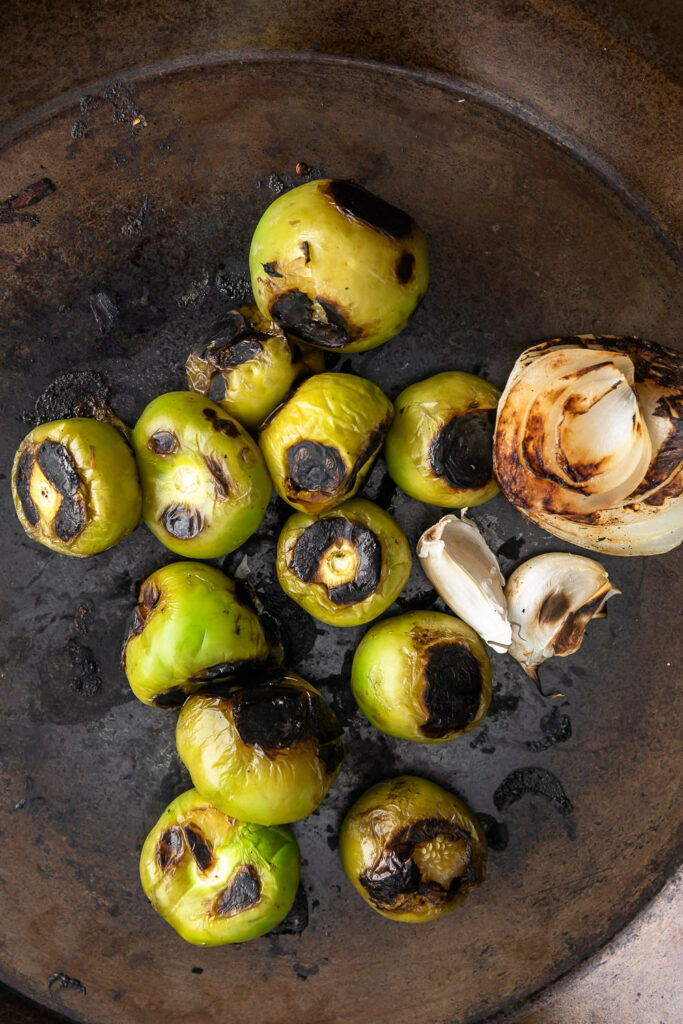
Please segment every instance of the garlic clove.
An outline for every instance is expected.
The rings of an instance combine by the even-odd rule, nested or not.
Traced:
[[[507,652],[520,663],[528,675],[538,682],[537,669],[545,661],[554,656],[563,657],[575,652],[580,647],[588,622],[593,618],[606,616],[605,603],[612,596],[621,592],[610,583],[606,570],[597,562],[586,557],[567,553],[547,553],[532,558],[521,565],[510,576],[505,587],[508,613],[512,631],[512,642]]]
[[[503,589],[504,580],[496,558],[474,523],[463,516],[447,515],[425,532],[418,541],[417,553],[424,572],[448,607],[479,634],[486,643],[499,653],[505,652],[512,640],[511,628],[508,620]]]

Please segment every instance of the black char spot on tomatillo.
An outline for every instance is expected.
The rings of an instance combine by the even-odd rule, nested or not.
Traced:
[[[30,494],[30,483],[34,465],[35,457],[33,449],[27,447],[18,460],[15,478],[16,488],[25,517],[31,526],[36,526],[41,518]]]
[[[410,234],[413,222],[409,216],[401,210],[353,182],[342,180],[332,180],[328,187],[328,193],[337,208],[345,215],[362,222],[373,229],[395,238],[402,238]]]
[[[210,422],[214,430],[224,434],[229,437],[236,437],[239,431],[237,427],[232,420],[219,416],[216,411],[210,408],[206,408],[202,411],[204,417]]]
[[[183,832],[189,849],[199,869],[205,872],[213,865],[214,861],[213,853],[210,846],[205,839],[201,832],[196,826],[190,824],[183,827]]]
[[[245,744],[273,751],[288,749],[307,737],[313,737],[322,745],[335,741],[341,737],[342,729],[332,711],[320,695],[284,685],[272,684],[266,686],[253,686],[241,691],[233,705],[233,719],[241,739]]]
[[[172,826],[164,831],[160,837],[157,846],[156,856],[157,862],[161,870],[165,872],[176,865],[182,858],[184,847],[184,842],[183,833],[180,828],[176,826]]]
[[[354,578],[334,587],[327,586],[328,597],[335,604],[350,604],[363,600],[375,592],[380,582],[382,559],[381,546],[374,533],[363,524],[351,522],[342,515],[319,520],[304,530],[294,546],[290,563],[291,570],[304,582],[316,582],[326,552],[334,559],[334,549],[346,540],[355,550],[358,562]]]
[[[216,492],[216,496],[219,501],[227,499],[230,493],[230,483],[223,469],[218,460],[210,456],[204,455],[204,461],[214,480]]]
[[[216,898],[213,905],[213,915],[220,917],[230,917],[258,904],[261,897],[261,886],[257,869],[252,865],[242,865],[232,876],[227,886]]]
[[[396,265],[396,274],[398,281],[402,284],[407,284],[412,279],[415,265],[415,258],[413,254],[404,250]]]
[[[420,868],[413,858],[417,847],[438,838],[448,841],[470,840],[469,834],[453,823],[443,819],[424,819],[412,823],[396,832],[384,845],[381,860],[359,876],[359,880],[372,902],[378,907],[390,909],[403,896],[419,893],[421,897],[436,906],[442,906],[467,882],[475,882],[476,875],[469,851],[466,873],[454,877],[447,888],[433,880],[424,880]]]
[[[292,289],[278,296],[270,307],[270,314],[273,320],[285,330],[304,340],[323,348],[335,349],[343,347],[351,340],[342,314],[329,303],[317,299],[328,317],[328,324],[315,319],[313,302],[306,294],[297,289]]]
[[[179,539],[190,539],[200,534],[204,527],[204,517],[198,509],[181,505],[172,505],[165,510],[161,517],[161,523],[170,535]]]
[[[338,449],[332,446],[312,441],[301,441],[290,447],[287,451],[288,477],[287,486],[295,491],[320,491],[331,494],[338,494],[346,480],[347,467]]]
[[[474,410],[455,417],[445,425],[432,443],[430,450],[430,462],[433,472],[455,489],[467,488],[476,489],[483,487],[491,478],[493,470],[492,444],[495,410]]]
[[[444,641],[433,645],[425,652],[426,661],[424,670],[425,686],[422,699],[429,716],[427,720],[420,728],[425,736],[435,739],[463,729],[473,721],[477,714],[481,700],[482,680],[479,663],[465,643]]]
[[[48,439],[42,442],[37,450],[36,460],[45,477],[63,497],[72,497],[76,494],[80,481],[79,475],[73,459],[67,448],[60,443]]]
[[[151,435],[147,443],[149,449],[156,454],[161,455],[167,455],[176,453],[180,446],[176,436],[172,431],[160,430]]]

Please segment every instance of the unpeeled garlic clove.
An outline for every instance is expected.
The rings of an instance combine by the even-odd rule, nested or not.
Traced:
[[[567,656],[580,648],[588,621],[606,614],[604,607],[607,600],[621,591],[611,585],[606,570],[597,562],[586,557],[567,553],[547,553],[532,558],[521,565],[510,576],[505,587],[505,594],[512,633],[512,641],[507,652],[520,663],[528,675],[538,682],[537,669],[545,661],[554,656]]]
[[[463,516],[447,515],[424,533],[418,542],[417,553],[425,574],[450,609],[477,632],[493,649],[501,653],[507,650],[512,640],[512,633],[507,614],[503,587],[504,581],[496,557],[487,545],[477,526]]]

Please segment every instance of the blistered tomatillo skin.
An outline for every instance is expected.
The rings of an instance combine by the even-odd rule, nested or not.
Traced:
[[[487,843],[482,827],[473,812],[453,795],[431,781],[413,776],[402,776],[376,784],[353,805],[342,825],[339,848],[344,869],[352,885],[369,905],[380,914],[397,921],[426,922],[446,915],[465,900],[469,892],[484,881],[487,857]]]
[[[390,477],[410,496],[429,504],[453,508],[477,506],[497,494],[498,486],[493,474],[493,431],[500,392],[485,380],[471,374],[460,372],[444,372],[408,387],[396,398],[394,419],[385,442],[385,456]]]
[[[324,179],[305,183],[277,198],[263,214],[252,239],[249,258],[252,287],[257,304],[263,315],[279,323],[288,334],[328,350],[362,351],[380,345],[402,331],[427,290],[429,272],[427,246],[423,232],[407,214],[352,182]]]
[[[324,354],[318,350],[289,341],[278,325],[262,316],[256,306],[247,306],[227,313],[214,323],[209,335],[192,349],[186,364],[188,388],[213,400],[252,432],[283,401],[295,382],[300,378],[324,370]]]
[[[141,492],[134,455],[128,444],[113,426],[88,418],[76,418],[42,424],[30,432],[22,442],[16,454],[12,470],[12,492],[18,517],[28,536],[55,551],[79,557],[87,557],[113,546],[134,530],[139,523],[141,511]]]
[[[366,500],[355,498],[318,517],[297,513],[290,517],[280,534],[277,553],[277,572],[279,582],[286,594],[317,619],[335,626],[353,626],[369,622],[388,608],[403,590],[411,571],[412,559],[409,542],[393,518],[376,505]]]
[[[473,629],[453,616],[437,612],[417,611],[387,619],[373,627],[364,637],[357,649],[353,660],[351,688],[360,708],[372,724],[389,735],[422,743],[438,743],[454,739],[481,724],[490,706],[492,687],[492,670],[484,645]]]
[[[271,484],[259,449],[246,430],[215,403],[200,395],[188,392],[173,392],[156,397],[144,410],[135,427],[133,437],[143,493],[143,519],[157,539],[177,554],[195,558],[216,558],[235,550],[259,527],[271,494]]]
[[[381,390],[368,380],[344,373],[324,373],[310,377],[299,386],[294,393],[266,422],[260,432],[259,442],[277,493],[294,508],[318,515],[353,496],[364,481],[381,447],[384,437],[393,417],[393,406]]]
[[[312,813],[323,800],[339,771],[343,756],[342,729],[333,711],[318,691],[293,672],[275,676],[267,682],[233,690],[228,696],[195,695],[189,698],[180,712],[176,733],[177,750],[190,773],[195,788],[225,813],[260,824],[271,825],[298,820]]]
[[[122,653],[122,665],[134,694],[147,705],[165,708],[180,706],[187,696],[215,681],[229,679],[263,666],[269,657],[269,646],[257,614],[237,597],[235,583],[216,568],[194,562],[177,562],[159,569],[144,581]]]
[[[140,876],[143,889],[157,913],[191,944],[207,946],[246,941],[267,933],[284,919],[292,906],[299,881],[300,857],[296,840],[288,826],[266,827],[237,820],[222,813],[192,789],[173,800],[146,838],[140,857]]]

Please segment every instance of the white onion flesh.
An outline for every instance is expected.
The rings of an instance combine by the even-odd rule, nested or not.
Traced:
[[[683,540],[683,357],[672,350],[638,340],[588,335],[543,343],[523,352],[515,364],[499,404],[494,441],[494,469],[507,498],[529,518],[547,531],[586,548],[616,554],[651,554],[670,550]]]

